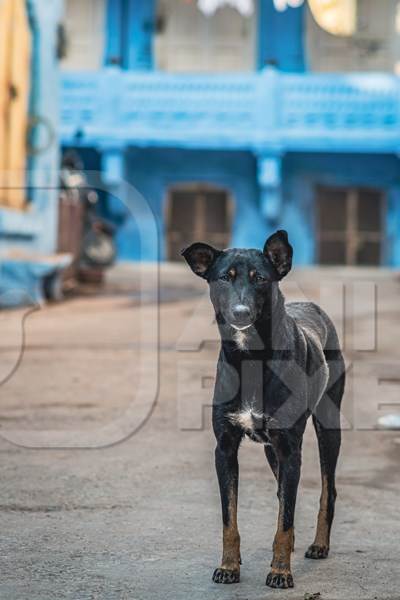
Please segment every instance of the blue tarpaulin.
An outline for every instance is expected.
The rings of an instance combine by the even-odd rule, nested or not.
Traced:
[[[6,308],[42,304],[45,300],[45,282],[51,279],[56,280],[64,269],[70,265],[72,260],[72,256],[64,254],[51,257],[36,258],[32,259],[26,258],[4,258],[0,259],[0,308]]]

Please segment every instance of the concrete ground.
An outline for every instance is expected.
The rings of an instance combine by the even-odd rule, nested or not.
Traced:
[[[260,446],[246,441],[241,450],[241,469],[239,522],[242,540],[242,580],[239,585],[217,586],[210,579],[220,557],[220,515],[218,490],[213,464],[214,441],[209,425],[209,409],[205,408],[202,428],[201,403],[209,403],[217,347],[214,330],[208,326],[207,304],[201,303],[206,285],[181,266],[166,265],[162,268],[158,355],[157,351],[157,279],[151,267],[142,268],[142,295],[139,269],[121,266],[110,273],[104,294],[65,301],[25,316],[25,342],[21,334],[24,311],[1,312],[0,497],[0,600],[115,600],[219,600],[304,599],[305,595],[321,593],[321,600],[400,600],[399,527],[400,463],[399,433],[371,430],[379,415],[394,408],[382,405],[397,401],[398,388],[400,282],[392,272],[363,270],[314,270],[293,272],[285,286],[288,298],[305,296],[324,303],[335,318],[345,342],[350,381],[345,401],[344,422],[346,428],[338,475],[338,502],[330,557],[324,561],[306,561],[302,555],[313,538],[319,495],[319,472],[315,439],[311,428],[306,434],[303,469],[296,518],[296,548],[293,567],[296,588],[286,591],[272,590],[264,586],[277,513],[275,484]],[[207,341],[197,351],[193,339]],[[346,311],[345,326],[340,314],[343,305]],[[21,345],[26,349],[19,362]]]

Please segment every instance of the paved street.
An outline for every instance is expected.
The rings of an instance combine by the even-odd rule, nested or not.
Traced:
[[[319,496],[319,471],[315,438],[310,427],[307,432],[296,522],[296,548],[294,559],[295,590],[275,591],[264,586],[278,511],[275,484],[260,445],[244,442],[240,458],[241,467],[239,524],[242,540],[242,583],[234,586],[216,586],[210,578],[220,559],[220,514],[218,489],[213,465],[214,439],[209,427],[210,411],[205,407],[201,427],[201,402],[211,394],[213,366],[217,353],[213,330],[207,327],[207,305],[201,302],[206,285],[181,266],[165,265],[161,272],[160,326],[158,331],[156,276],[150,267],[143,267],[143,294],[140,290],[138,267],[121,266],[110,273],[104,294],[69,300],[34,312],[25,318],[25,352],[19,365],[24,311],[0,312],[1,354],[0,526],[1,600],[219,600],[304,599],[305,593],[321,593],[321,600],[398,600],[400,580],[398,518],[400,487],[400,432],[370,431],[380,414],[378,404],[396,402],[400,392],[398,361],[400,279],[388,271],[346,270],[300,270],[292,274],[285,285],[287,296],[323,300],[342,331],[350,373],[343,418],[346,428],[338,475],[338,500],[331,555],[327,561],[305,561],[303,552],[313,539]],[[192,365],[198,365],[201,376],[196,379]],[[196,351],[193,339],[206,342]],[[345,305],[344,327],[340,312]],[[374,322],[376,299],[378,322]],[[347,291],[343,301],[343,282]]]

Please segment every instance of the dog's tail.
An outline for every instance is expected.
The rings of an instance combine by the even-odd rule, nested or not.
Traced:
[[[276,424],[273,418],[255,410],[251,407],[247,407],[235,413],[231,413],[229,416],[231,423],[240,427],[248,434],[252,433],[261,436],[267,433],[268,429],[274,428]]]

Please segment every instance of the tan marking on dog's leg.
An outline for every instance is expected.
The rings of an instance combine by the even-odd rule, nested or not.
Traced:
[[[328,557],[330,545],[330,533],[333,516],[335,498],[336,494],[334,488],[330,493],[328,475],[322,475],[322,488],[320,500],[320,507],[318,515],[316,533],[314,542],[308,549],[305,554],[306,558],[315,559],[323,559]]]
[[[327,477],[324,475],[322,479],[322,489],[320,501],[320,506],[317,523],[317,527],[314,545],[329,548],[330,539],[330,535],[328,519],[328,484]]]
[[[274,539],[273,548],[273,557],[270,571],[267,576],[266,585],[273,588],[293,588],[293,579],[291,571],[291,556],[294,546],[294,530],[293,526],[285,530],[284,527],[284,501],[280,499],[278,523],[277,531]]]
[[[229,524],[223,527],[223,554],[221,568],[229,570],[233,570],[240,571],[240,537],[237,522],[237,498],[235,493],[233,490],[230,495],[229,504]]]
[[[291,556],[294,546],[294,527],[284,531],[283,527],[283,518],[279,514],[278,526],[273,545],[273,559],[271,565],[271,573],[287,575],[291,574]]]

